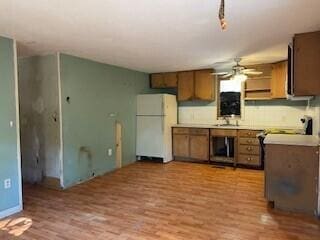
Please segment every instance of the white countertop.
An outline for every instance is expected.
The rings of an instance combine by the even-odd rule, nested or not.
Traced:
[[[173,127],[177,127],[196,128],[208,128],[215,129],[213,128],[222,129],[242,129],[257,130],[274,129],[272,128],[279,129],[300,129],[296,127],[292,127],[266,126],[257,126],[241,125],[237,126],[233,125],[229,126],[224,126],[212,124],[175,124],[177,125],[173,125]]]
[[[319,138],[315,136],[309,135],[300,135],[280,134],[268,134],[264,140],[264,144],[271,144],[290,145],[309,146],[319,146]]]

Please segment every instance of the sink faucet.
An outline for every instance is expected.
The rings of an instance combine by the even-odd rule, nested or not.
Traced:
[[[226,122],[227,125],[230,125],[230,121],[229,117],[225,116],[223,118]]]

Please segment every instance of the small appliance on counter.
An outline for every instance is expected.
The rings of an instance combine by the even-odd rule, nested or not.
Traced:
[[[313,130],[313,122],[312,117],[305,115],[304,114],[303,118],[300,119],[303,124],[304,134],[307,135],[312,135],[313,133],[312,128]]]

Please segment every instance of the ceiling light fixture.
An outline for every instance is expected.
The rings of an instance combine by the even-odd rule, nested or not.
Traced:
[[[222,30],[226,30],[227,24],[225,18],[225,2],[226,1],[222,0],[221,1],[219,12],[219,17],[220,23]]]
[[[230,78],[232,79],[230,80],[235,80],[239,82],[245,82],[247,79],[248,78],[247,75],[240,73],[236,74]]]

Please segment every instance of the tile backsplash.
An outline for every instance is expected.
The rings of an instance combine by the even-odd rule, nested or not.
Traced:
[[[294,102],[280,101],[278,102],[268,103],[262,104],[257,102],[245,103],[245,105],[241,120],[238,121],[240,125],[258,126],[281,127],[303,127],[300,118],[304,115],[309,115],[313,117],[314,123],[314,135],[318,134],[319,126],[320,105],[314,103],[309,105],[305,102]],[[224,123],[224,120],[217,120],[217,107],[215,104],[201,105],[185,105],[179,106],[179,123],[184,124],[215,124]]]

